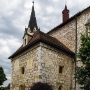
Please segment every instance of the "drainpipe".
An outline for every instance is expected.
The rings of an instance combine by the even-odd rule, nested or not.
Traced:
[[[75,35],[76,33],[75,38],[76,36],[75,41],[75,74],[76,72],[76,68],[77,56],[77,16],[75,16],[75,22],[76,26]],[[75,79],[75,85],[74,90],[76,90],[76,76]]]

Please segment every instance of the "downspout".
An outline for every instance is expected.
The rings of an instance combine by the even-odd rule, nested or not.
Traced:
[[[75,35],[76,33],[75,38],[75,74],[76,72],[76,68],[77,56],[77,16],[75,16],[75,22],[76,26]],[[75,78],[75,85],[74,90],[76,90],[76,75]]]

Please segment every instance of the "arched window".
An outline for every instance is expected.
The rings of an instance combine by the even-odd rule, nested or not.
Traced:
[[[25,85],[20,85],[19,88],[19,90],[25,90]]]
[[[58,89],[58,90],[62,90],[62,86],[60,85]]]
[[[86,32],[87,36],[90,36],[90,20],[89,18],[86,24],[85,23],[86,28]]]

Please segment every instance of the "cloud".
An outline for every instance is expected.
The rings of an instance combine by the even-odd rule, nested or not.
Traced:
[[[7,86],[11,81],[11,74],[6,74],[8,80],[5,81],[3,86]]]
[[[4,84],[5,85],[7,85],[11,80],[11,62],[8,58],[9,56],[19,48],[22,43],[22,38],[24,33],[25,27],[26,26],[27,28],[32,8],[32,1],[34,0],[1,0],[0,5],[0,64],[4,69],[5,72],[8,79]],[[73,0],[67,0],[67,3],[66,0],[36,0],[34,6],[35,6],[35,10],[37,21],[38,26],[40,27],[41,31],[46,32],[47,32],[61,23],[62,23],[62,10],[64,9],[65,3],[66,1],[67,6],[70,11],[70,16],[71,16],[80,11],[89,6],[90,2],[90,0],[78,0],[73,3]],[[82,6],[83,4],[83,8]]]
[[[10,81],[11,73],[11,60],[8,59],[9,56],[19,47],[20,47],[21,43],[22,42],[18,41],[20,40],[14,37],[8,36],[8,38],[3,37],[5,38],[0,38],[0,66],[2,66],[6,75],[6,76],[8,80],[4,83],[5,87],[9,82],[10,84],[11,79]],[[0,37],[3,36],[5,35],[0,35]]]

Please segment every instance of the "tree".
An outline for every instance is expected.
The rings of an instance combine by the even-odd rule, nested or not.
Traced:
[[[80,67],[76,67],[76,71],[75,75],[77,83],[79,83],[80,84],[82,89],[86,90],[90,90],[90,37],[84,36],[86,35],[81,35],[81,48],[80,46],[79,51],[77,55],[80,60],[81,60],[82,64],[82,66]]]
[[[4,84],[2,83],[7,80],[6,76],[2,67],[0,65],[0,86]]]
[[[31,90],[53,90],[52,86],[51,85],[47,83],[37,82],[38,83],[33,83],[33,84],[30,89]]]
[[[9,89],[10,89],[10,83],[9,83],[6,88]]]

